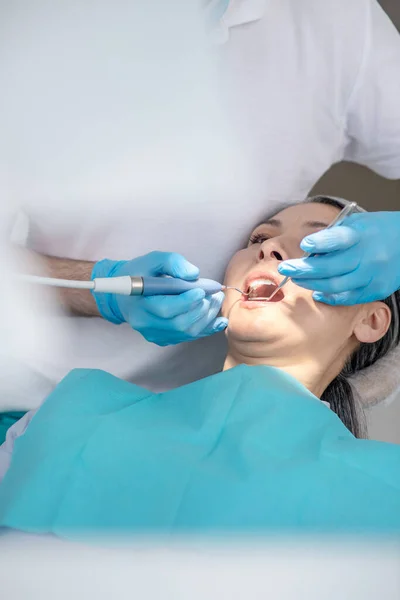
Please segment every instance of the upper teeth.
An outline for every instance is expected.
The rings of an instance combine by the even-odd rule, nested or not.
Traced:
[[[252,288],[256,287],[260,285],[276,285],[275,282],[272,281],[268,279],[259,279],[251,282],[249,287]]]

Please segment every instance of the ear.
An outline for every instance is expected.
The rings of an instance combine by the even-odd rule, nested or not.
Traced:
[[[364,305],[361,317],[354,328],[354,334],[359,342],[368,343],[373,343],[379,341],[387,332],[390,326],[391,320],[391,310],[384,302],[373,302],[368,304]]]

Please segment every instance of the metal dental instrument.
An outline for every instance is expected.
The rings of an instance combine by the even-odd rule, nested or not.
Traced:
[[[342,210],[335,218],[327,227],[326,230],[336,226],[340,225],[343,221],[357,206],[356,202],[351,202],[345,206]],[[260,298],[261,300],[265,300],[270,301],[282,288],[291,278],[290,276],[286,276],[280,284],[268,298]],[[302,258],[310,257],[315,255],[309,252],[305,252]]]
[[[221,291],[227,290],[229,289],[234,290],[243,295],[249,295],[248,293],[244,292],[238,288],[230,286],[227,286],[223,285],[221,289],[223,290]]]

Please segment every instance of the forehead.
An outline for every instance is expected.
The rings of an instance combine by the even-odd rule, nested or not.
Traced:
[[[310,222],[320,223],[320,226],[327,226],[337,215],[340,211],[340,209],[333,206],[317,203],[302,203],[282,210],[271,217],[272,220],[279,221],[283,228],[299,225],[300,226],[306,223]],[[268,222],[269,218],[265,221]]]

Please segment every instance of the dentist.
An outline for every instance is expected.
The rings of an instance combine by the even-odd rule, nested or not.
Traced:
[[[218,279],[234,247],[231,239],[246,236],[254,220],[288,202],[301,201],[331,165],[343,159],[365,165],[387,178],[400,179],[400,35],[375,0],[216,0],[203,3],[219,77],[225,119],[239,146],[243,162],[257,185],[228,200],[224,195],[212,203],[206,197],[186,203],[155,195],[148,201],[131,189],[120,190],[118,168],[125,160],[135,172],[135,157],[129,157],[129,141],[135,137],[131,115],[140,84],[130,73],[134,46],[130,3],[120,0],[114,3],[63,0],[50,8],[46,0],[32,0],[23,12],[24,0],[15,0],[4,16],[0,73],[3,91],[1,152],[8,167],[8,185],[19,203],[26,207],[30,222],[30,249],[42,257],[50,276],[74,279],[123,275],[170,275],[190,280],[200,276]],[[126,298],[109,295],[95,298],[86,291],[64,291],[61,300],[68,313],[68,351],[46,367],[46,376],[55,383],[71,369],[79,366],[101,368],[155,391],[180,385],[217,371],[222,355],[207,345],[207,337],[226,328],[227,320],[218,316],[223,296],[207,297],[196,289],[178,297]],[[284,262],[279,270],[301,286],[314,290],[314,299],[330,304],[355,304],[385,298],[400,287],[400,212],[354,215],[339,229],[317,233],[302,241],[302,248],[325,256]],[[68,191],[83,200],[94,195],[81,173],[90,173],[106,197],[93,225],[84,218],[69,222],[47,211],[45,215],[35,208],[36,198],[51,194],[57,207]],[[123,213],[114,201],[125,194],[127,201]],[[178,253],[149,252],[156,247]],[[175,2],[171,2],[170,20],[174,19]],[[155,7],[154,22],[161,27]]]

